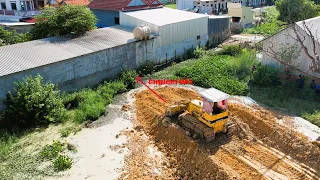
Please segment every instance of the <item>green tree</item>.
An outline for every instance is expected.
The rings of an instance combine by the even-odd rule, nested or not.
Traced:
[[[10,31],[6,30],[1,27],[0,28],[0,46],[9,45],[24,42],[30,40],[31,38],[29,34],[20,34],[15,31]]]
[[[67,5],[57,8],[46,8],[41,14],[36,17],[36,23],[34,27],[31,32],[33,39],[39,39],[54,36],[66,35],[71,34],[82,34],[90,30],[94,29],[96,24],[97,20],[95,16],[87,7]]]
[[[318,15],[317,8],[317,7],[313,1],[309,0],[277,0],[276,3],[276,7],[280,13],[279,20],[286,22],[290,24],[295,22],[300,21],[307,19],[312,18]]]

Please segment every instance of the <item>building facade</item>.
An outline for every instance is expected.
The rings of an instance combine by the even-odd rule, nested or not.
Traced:
[[[98,20],[97,26],[100,27],[107,27],[117,25],[119,24],[120,20],[119,12],[123,12],[140,10],[147,9],[159,8],[163,7],[163,5],[160,1],[156,0],[129,0],[115,1],[97,0],[93,0],[88,6],[93,13],[94,13]]]
[[[266,5],[266,0],[178,0],[176,1],[177,7],[177,9],[182,10],[191,10],[195,12],[201,13],[212,14],[218,14],[221,12],[226,12],[227,7],[227,3],[241,3],[243,7],[244,6],[253,7],[260,7]]]

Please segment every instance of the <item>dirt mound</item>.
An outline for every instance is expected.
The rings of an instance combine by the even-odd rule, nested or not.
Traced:
[[[319,172],[320,156],[319,148],[313,144],[305,137],[292,130],[277,123],[277,119],[281,118],[282,114],[275,114],[260,107],[248,107],[242,104],[230,103],[229,108],[231,114],[230,119],[233,123],[234,131],[228,136],[218,133],[213,143],[206,143],[200,140],[193,139],[191,134],[187,134],[186,131],[174,123],[174,119],[164,117],[165,110],[170,105],[185,100],[200,99],[199,95],[193,91],[181,88],[165,87],[154,90],[167,100],[166,104],[150,91],[146,90],[136,94],[135,109],[136,109],[137,125],[136,131],[144,132],[153,145],[165,155],[159,160],[164,167],[163,171],[167,173],[163,176],[143,176],[144,167],[128,172],[130,179],[144,179],[147,177],[152,177],[152,179],[260,179],[319,179],[317,171]],[[144,163],[144,153],[139,149],[135,152],[142,155],[135,155],[136,160],[132,162]],[[142,146],[142,142],[132,145],[136,148]],[[134,163],[130,166],[138,166]],[[134,177],[130,175],[134,173]]]
[[[270,146],[274,148],[278,149],[294,158],[295,159],[308,165],[320,172],[320,149],[315,145],[310,142],[307,138],[288,128],[283,126],[276,122],[276,114],[270,111],[268,111],[260,107],[251,108],[240,104],[230,104],[229,109],[233,118],[236,119],[238,118],[241,122],[246,124],[245,129],[251,132],[265,143]]]
[[[135,96],[136,100],[137,118],[138,124],[144,126],[144,129],[150,138],[152,138],[156,146],[169,158],[169,164],[168,166],[174,169],[174,174],[175,178],[192,179],[229,179],[225,172],[221,171],[215,163],[209,158],[210,154],[205,150],[199,146],[199,144],[186,135],[182,129],[172,123],[168,126],[163,126],[161,122],[162,116],[169,105],[182,100],[200,99],[199,95],[195,92],[180,88],[163,87],[163,88],[155,90],[168,101],[165,105],[159,98],[149,91],[142,91]]]

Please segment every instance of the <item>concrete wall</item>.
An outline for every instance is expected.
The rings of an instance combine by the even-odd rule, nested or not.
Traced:
[[[115,78],[122,69],[127,68],[136,68],[138,63],[136,61],[136,54],[139,54],[138,58],[140,62],[143,61],[143,57],[147,57],[140,49],[136,49],[144,42],[139,42],[135,43],[131,43],[121,46],[120,46],[90,54],[48,65],[20,72],[5,76],[0,77],[0,99],[5,98],[7,92],[13,90],[14,82],[21,80],[29,75],[34,75],[40,74],[44,79],[46,81],[59,85],[59,89],[63,91],[74,91],[80,88],[92,86],[97,84],[108,78]],[[1,101],[0,105],[0,109],[4,107]]]
[[[24,25],[18,26],[20,25],[16,26],[4,26],[4,29],[7,30],[11,31],[15,31],[19,33],[25,33],[30,32],[34,25],[32,24],[30,25]]]
[[[102,10],[92,9],[90,10],[94,13],[98,20],[97,25],[97,26],[104,27],[114,26],[115,24],[115,18],[119,18],[119,11],[108,11]]]
[[[231,33],[230,30],[230,21],[229,17],[225,17],[227,18],[209,18],[208,25],[208,46],[211,47],[212,47],[223,41],[229,37]]]
[[[242,23],[247,24],[252,24],[253,22],[253,13],[251,8],[249,7],[242,7],[242,19],[241,17]]]
[[[8,91],[12,91],[14,87],[14,82],[21,80],[29,75],[35,75],[40,74],[44,79],[46,81],[59,85],[59,89],[63,91],[74,91],[80,88],[93,86],[107,79],[115,78],[121,71],[121,69],[130,68],[136,68],[148,62],[159,63],[169,60],[184,54],[187,50],[191,48],[195,49],[197,45],[205,46],[208,40],[208,35],[204,34],[198,39],[195,37],[179,42],[165,46],[159,47],[157,38],[144,41],[133,42],[120,46],[108,49],[67,60],[39,67],[5,76],[0,77],[0,99],[5,98]],[[1,100],[0,105],[0,110],[4,107]]]

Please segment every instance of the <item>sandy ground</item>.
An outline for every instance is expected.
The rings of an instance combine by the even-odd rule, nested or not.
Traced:
[[[319,135],[318,127],[313,127],[306,121],[300,118],[299,120],[266,110],[256,104],[252,99],[245,97],[233,97],[230,106],[231,120],[236,126],[229,135],[218,135],[213,143],[208,143],[188,136],[183,128],[177,125],[173,120],[163,121],[163,114],[167,106],[181,100],[199,98],[197,92],[203,88],[186,85],[184,89],[166,87],[155,90],[169,102],[165,104],[143,86],[117,97],[114,103],[107,107],[108,114],[92,124],[92,128],[86,129],[67,139],[67,141],[77,146],[78,153],[71,154],[74,160],[73,168],[60,174],[61,177],[52,177],[47,179],[319,179],[320,149],[309,141]]]
[[[60,178],[47,178],[50,179],[90,179],[117,179],[121,175],[125,157],[128,153],[128,148],[125,147],[128,141],[128,137],[120,133],[122,132],[129,131],[133,126],[131,118],[132,118],[131,112],[126,112],[121,110],[123,104],[131,102],[128,100],[128,94],[117,96],[115,102],[107,107],[108,114],[90,125],[93,128],[87,128],[76,134],[76,135],[66,139],[66,141],[76,146],[77,148],[77,152],[68,154],[73,158],[74,164],[70,170],[59,174]]]

